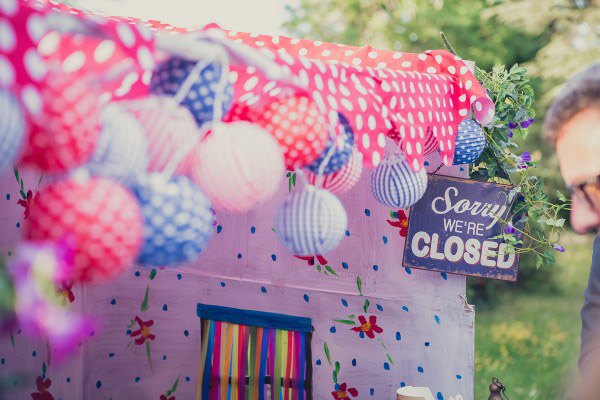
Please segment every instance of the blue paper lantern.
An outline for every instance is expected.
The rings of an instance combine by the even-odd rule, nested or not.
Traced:
[[[347,227],[347,214],[340,200],[328,191],[311,186],[307,186],[303,190],[297,191],[287,197],[277,211],[275,218],[275,232],[282,243],[296,255],[323,255],[337,246],[345,234]]]
[[[145,173],[149,160],[147,149],[147,142],[144,129],[135,117],[117,105],[111,104],[102,110],[100,117],[102,124],[102,132],[93,155],[87,166],[92,174],[105,177],[110,177],[127,184],[131,183],[139,176]]]
[[[477,122],[467,118],[460,122],[455,143],[455,151],[453,161],[453,165],[462,164],[469,164],[475,161],[482,153],[486,144],[486,140],[484,132],[481,126]]]
[[[199,126],[213,119],[213,113],[216,95],[218,91],[222,72],[220,64],[209,64],[199,71],[194,70],[198,62],[186,60],[179,58],[171,58],[157,67],[152,77],[150,85],[150,91],[155,94],[174,96],[191,112]],[[224,92],[221,93],[222,115],[226,114],[232,106],[233,98],[233,87],[227,78]],[[180,89],[184,91],[180,94]],[[190,81],[186,80],[190,77]]]
[[[330,152],[332,147],[336,147],[329,159],[327,164],[324,168],[323,173],[324,175],[336,173],[347,163],[351,156],[354,145],[354,133],[347,118],[342,114],[338,112],[338,117],[343,129],[343,135],[337,137],[335,141],[330,141],[323,153],[312,163],[306,167],[310,171],[313,173],[318,174],[321,165]]]
[[[3,171],[14,162],[19,153],[25,138],[27,127],[24,113],[16,97],[10,91],[2,89],[0,92],[0,171]]]
[[[144,240],[138,261],[143,265],[152,266],[170,266],[194,259],[207,244],[213,230],[213,214],[210,208],[210,203],[200,189],[187,178],[182,176],[176,176],[170,179],[165,174],[154,173],[142,177],[132,186],[132,190],[139,201],[144,222]]]
[[[414,171],[406,160],[403,154],[387,155],[376,168],[371,178],[371,189],[375,199],[379,202],[395,209],[404,209],[414,204],[419,201],[426,191],[428,179],[426,171],[423,167],[418,171]]]

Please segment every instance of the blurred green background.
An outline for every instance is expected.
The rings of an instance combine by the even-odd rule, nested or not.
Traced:
[[[283,26],[296,37],[357,45],[370,44],[374,47],[409,52],[421,52],[428,49],[444,48],[438,33],[443,31],[461,56],[474,61],[482,68],[488,70],[495,64],[511,65],[518,63],[528,68],[536,93],[537,123],[532,126],[526,143],[522,143],[523,150],[531,150],[534,161],[540,161],[537,173],[543,177],[551,194],[563,189],[555,155],[541,136],[542,121],[550,102],[560,87],[571,75],[600,58],[600,0],[299,0],[288,8],[288,22]],[[590,265],[592,237],[579,237],[568,231],[560,240],[567,251],[558,257],[555,266],[538,271],[532,259],[522,258],[518,283],[510,284],[469,278],[469,300],[476,305],[476,399],[488,399],[488,386],[493,376],[497,377],[508,387],[507,394],[512,399],[562,399],[576,378],[581,323],[579,314]]]

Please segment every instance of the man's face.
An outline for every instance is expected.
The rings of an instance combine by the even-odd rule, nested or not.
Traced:
[[[566,184],[574,186],[600,175],[600,108],[589,108],[576,115],[563,126],[558,134],[557,151],[562,176]],[[600,228],[600,208],[590,206],[588,201],[576,191],[572,196],[571,225],[576,232],[583,233]],[[595,204],[600,204],[600,191],[596,190],[596,200]]]

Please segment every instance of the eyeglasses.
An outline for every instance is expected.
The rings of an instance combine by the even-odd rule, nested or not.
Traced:
[[[576,184],[572,185],[567,185],[567,189],[572,193],[578,195],[582,199],[584,199],[592,210],[600,211],[600,175],[592,178],[581,183]]]

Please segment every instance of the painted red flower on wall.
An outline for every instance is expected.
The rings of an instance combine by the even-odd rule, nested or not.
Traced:
[[[354,388],[349,388],[347,387],[347,383],[343,382],[339,387],[339,390],[333,391],[332,394],[333,398],[337,400],[344,399],[349,399],[351,395],[353,397],[357,397],[358,395],[358,391]]]
[[[75,296],[72,290],[74,282],[61,281],[61,286],[57,291],[58,295],[62,297],[63,301],[63,305],[66,305],[67,301],[72,304],[75,300]]]
[[[300,256],[296,255],[293,257],[306,261],[309,266],[314,266],[315,264],[315,257],[316,259],[320,265],[327,265],[327,261],[322,255],[308,256]]]
[[[151,341],[155,340],[156,336],[150,333],[150,327],[154,324],[154,320],[142,321],[137,315],[134,320],[139,326],[141,328],[135,331],[131,332],[130,337],[136,337],[135,342],[136,345],[140,345],[144,344],[147,340]]]
[[[356,332],[362,332],[367,335],[371,339],[375,337],[375,333],[379,334],[383,332],[383,329],[377,325],[377,317],[374,315],[369,316],[367,321],[366,316],[360,315],[358,319],[361,325],[350,329]]]
[[[399,228],[399,234],[402,238],[407,236],[408,224],[409,220],[404,211],[402,210],[397,210],[399,211],[393,213],[395,218],[397,218],[397,221],[395,221],[387,220],[388,224],[389,224],[394,227]]]
[[[49,378],[43,379],[40,375],[36,379],[37,392],[31,393],[32,400],[55,400],[54,396],[47,390],[50,388],[52,382]]]
[[[176,397],[174,396],[168,397],[164,394],[160,396],[160,400],[176,400]]]
[[[33,194],[31,190],[28,190],[26,197],[26,199],[19,199],[17,203],[23,207],[25,208],[24,213],[24,218],[26,219],[29,217],[31,209],[39,199],[39,192],[36,192],[35,197]]]

